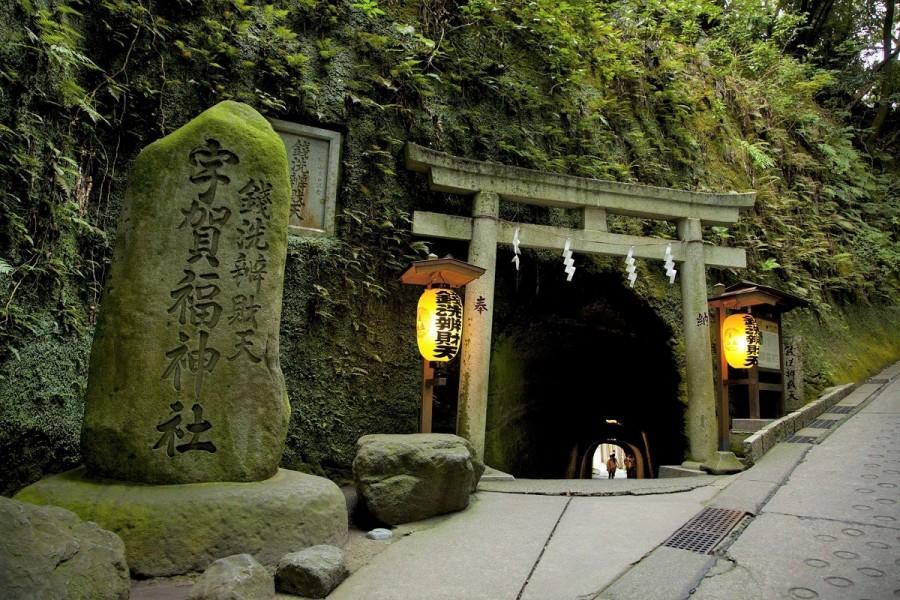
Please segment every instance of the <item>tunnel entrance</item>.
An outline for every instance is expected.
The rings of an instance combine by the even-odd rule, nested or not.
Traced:
[[[597,444],[594,451],[591,455],[585,455],[585,459],[591,457],[591,478],[596,479],[618,479],[627,478],[628,473],[624,463],[624,458],[626,455],[624,448],[613,443],[613,439],[605,442]],[[609,467],[613,467],[612,471]]]
[[[485,444],[485,463],[520,478],[592,478],[593,456],[601,444],[613,444],[634,456],[639,477],[655,477],[660,464],[679,464],[683,459],[686,443],[683,432],[684,406],[679,400],[680,379],[672,346],[673,333],[671,329],[641,297],[623,285],[619,272],[580,270],[572,282],[566,282],[561,267],[536,260],[524,262],[521,272],[498,273]],[[503,251],[498,254],[498,264],[503,264]]]

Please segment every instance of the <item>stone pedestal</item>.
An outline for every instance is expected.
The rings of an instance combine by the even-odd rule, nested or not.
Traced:
[[[272,478],[257,482],[219,482],[161,485],[146,485],[110,480],[93,480],[86,477],[84,468],[48,477],[20,491],[15,499],[36,504],[60,506],[119,535],[125,543],[127,561],[133,575],[142,577],[167,576],[202,570],[218,558],[244,553],[250,554],[263,563],[274,564],[285,554],[320,544],[344,544],[348,534],[346,504],[340,489],[328,479],[282,469]]]
[[[731,451],[717,451],[711,455],[707,460],[700,468],[704,471],[714,475],[720,475],[737,473],[742,471],[746,468]]]

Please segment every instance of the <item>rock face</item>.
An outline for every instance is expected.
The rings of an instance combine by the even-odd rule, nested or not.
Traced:
[[[119,535],[125,543],[128,563],[133,574],[146,577],[175,575],[204,569],[217,558],[247,552],[265,564],[274,564],[286,553],[317,544],[344,544],[348,534],[346,506],[341,490],[328,479],[282,469],[268,481],[243,483],[227,482],[169,485],[142,485],[111,481],[95,481],[87,478],[83,468],[48,477],[23,489],[15,498],[33,503],[61,505]]]
[[[196,581],[191,589],[190,600],[272,600],[275,594],[274,580],[265,568],[251,556],[247,554],[239,554],[216,560]]]
[[[279,330],[290,199],[287,159],[282,141],[263,117],[247,105],[227,101],[214,106],[168,136],[146,147],[136,160],[130,176],[92,349],[81,446],[88,470],[95,476],[150,483],[182,483],[216,481],[258,481],[274,476],[281,457],[290,411],[279,360]]]
[[[328,545],[320,545],[285,555],[278,563],[275,578],[276,589],[280,592],[311,598],[324,598],[349,575],[344,559],[343,553],[339,548]]]
[[[44,600],[87,600],[128,599],[130,582],[124,544],[114,533],[102,529],[94,523],[81,521],[74,513],[61,508],[36,506],[0,497],[0,590],[4,599],[9,600],[40,598]]]
[[[354,476],[358,493],[371,513],[383,523],[394,525],[467,508],[470,493],[474,490],[485,466],[478,460],[471,444],[463,438],[448,434],[387,435],[364,435],[357,443],[357,453],[353,464]]]

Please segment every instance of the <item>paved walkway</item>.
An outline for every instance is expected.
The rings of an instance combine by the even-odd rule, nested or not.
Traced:
[[[474,600],[573,598],[596,592],[663,541],[719,490],[710,484],[693,489],[694,484],[685,481],[685,492],[653,495],[600,497],[478,491],[468,509],[396,541],[331,594],[329,600],[397,600],[401,599]]]
[[[727,551],[720,562],[702,581],[693,598],[704,600],[743,598],[750,599],[786,598],[801,599],[900,598],[900,437],[900,379],[895,379],[864,407],[841,423],[822,442],[811,446],[790,477],[763,506],[759,514]],[[852,394],[838,406],[854,406]],[[832,413],[822,417],[836,420],[848,415]]]
[[[390,542],[371,541],[353,531],[347,557],[353,575],[329,596],[329,600],[658,600],[883,599],[900,597],[900,362],[865,383],[795,436],[807,442],[778,444],[752,468],[734,477],[705,476],[650,480],[539,480],[483,481],[466,511],[397,527]],[[741,521],[710,555],[661,545],[665,540],[706,507],[736,511]],[[182,600],[189,594],[190,579],[136,584],[131,598]],[[279,594],[279,600],[297,597]]]
[[[819,427],[802,431],[813,443],[780,443],[751,469],[737,476],[643,480],[509,481],[483,482],[467,511],[397,529],[398,538],[333,592],[329,600],[507,600],[672,600],[690,597],[699,600],[737,599],[900,598],[900,381],[900,366],[894,366],[843,400],[836,411],[820,417]],[[747,512],[732,534],[712,555],[667,547],[660,544],[705,506]]]

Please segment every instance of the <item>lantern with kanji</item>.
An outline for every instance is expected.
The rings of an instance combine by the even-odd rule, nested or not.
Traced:
[[[761,336],[758,324],[752,315],[745,313],[737,313],[726,318],[722,327],[722,346],[727,363],[733,368],[742,369],[747,369],[757,364],[759,355]]]
[[[462,314],[463,306],[459,296],[453,289],[441,287],[431,287],[425,289],[418,302],[416,326],[418,349],[425,360],[435,362],[450,362],[459,352],[462,331]]]

